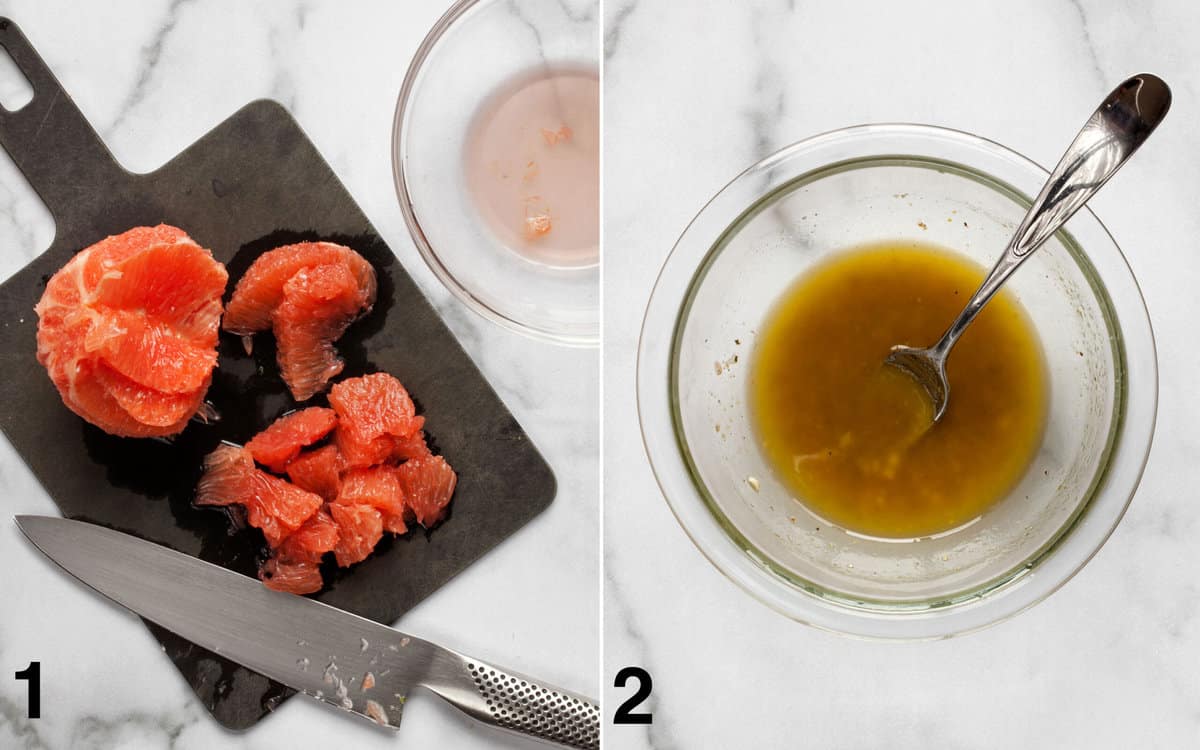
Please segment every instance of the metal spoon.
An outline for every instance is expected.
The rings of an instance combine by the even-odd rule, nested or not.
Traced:
[[[1139,74],[1128,79],[1107,96],[1070,145],[1027,213],[1005,251],[961,313],[935,345],[929,348],[917,348],[901,345],[894,346],[885,362],[910,374],[928,393],[932,401],[934,423],[941,419],[948,405],[950,389],[945,370],[945,363],[952,347],[984,306],[1022,262],[1037,249],[1095,194],[1140,146],[1164,118],[1171,104],[1171,93],[1165,82],[1152,74]]]

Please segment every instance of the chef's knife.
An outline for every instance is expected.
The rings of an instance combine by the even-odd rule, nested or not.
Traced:
[[[406,698],[414,687],[423,686],[481,723],[567,747],[594,750],[599,748],[599,709],[594,701],[307,598],[268,590],[258,581],[145,540],[93,524],[54,517],[17,516],[17,524],[30,541],[66,571],[115,602],[193,642],[301,692],[394,729],[398,727]]]

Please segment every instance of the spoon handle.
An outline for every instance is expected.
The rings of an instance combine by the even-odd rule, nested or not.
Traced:
[[[1106,183],[1156,128],[1168,111],[1172,95],[1165,82],[1151,74],[1139,74],[1128,79],[1110,93],[1088,120],[1066,151],[1022,221],[1005,251],[961,313],[933,349],[944,356],[982,308],[1020,264],[1049,238]]]

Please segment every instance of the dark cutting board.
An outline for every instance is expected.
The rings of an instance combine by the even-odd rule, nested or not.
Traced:
[[[272,100],[251,102],[154,173],[132,175],[118,164],[15,24],[0,18],[0,42],[33,85],[34,98],[18,112],[0,111],[0,142],[47,205],[56,223],[56,237],[48,250],[0,286],[1,428],[65,516],[110,526],[252,575],[263,544],[258,530],[234,529],[222,510],[193,508],[191,500],[203,456],[223,439],[241,443],[294,405],[278,376],[270,334],[256,337],[254,357],[247,356],[235,338],[222,333],[219,366],[207,398],[223,417],[217,425],[192,424],[172,443],[112,437],[85,423],[67,409],[35,356],[36,315],[32,312],[48,278],[79,249],[134,226],[167,223],[181,227],[229,267],[230,288],[259,253],[301,239],[327,239],[352,246],[377,268],[380,294],[372,314],[352,326],[338,346],[348,363],[343,377],[384,370],[397,376],[413,394],[436,452],[444,454],[461,477],[448,519],[431,531],[383,541],[372,557],[348,571],[330,571],[320,600],[386,624],[391,622],[545,509],[555,494],[555,478],[542,457],[290,114]],[[248,728],[292,693],[288,689],[151,625],[167,653],[217,720],[230,729]]]

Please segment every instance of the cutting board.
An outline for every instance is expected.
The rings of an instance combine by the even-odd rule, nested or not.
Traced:
[[[379,298],[371,314],[353,325],[337,345],[347,362],[343,378],[382,370],[397,376],[412,393],[435,451],[446,456],[461,477],[448,519],[432,530],[384,540],[371,558],[348,570],[326,570],[329,584],[317,599],[388,624],[547,508],[555,493],[555,479],[544,459],[290,114],[275,101],[250,102],[157,171],[133,175],[119,165],[16,25],[0,18],[0,42],[32,84],[34,98],[18,112],[0,111],[0,142],[50,210],[57,230],[51,247],[0,286],[0,427],[65,516],[110,526],[254,576],[264,542],[254,528],[234,529],[222,510],[193,508],[192,499],[203,456],[223,439],[240,443],[295,406],[278,375],[270,334],[257,336],[253,356],[247,356],[236,337],[222,334],[219,364],[208,398],[222,417],[215,425],[194,423],[170,442],[109,437],[67,410],[35,355],[36,317],[33,310],[49,277],[83,247],[134,226],[166,223],[179,226],[228,266],[230,289],[259,253],[300,240],[329,240],[353,247],[373,264],[379,276]],[[247,729],[292,694],[287,688],[150,625],[168,655],[216,719],[229,729]]]

